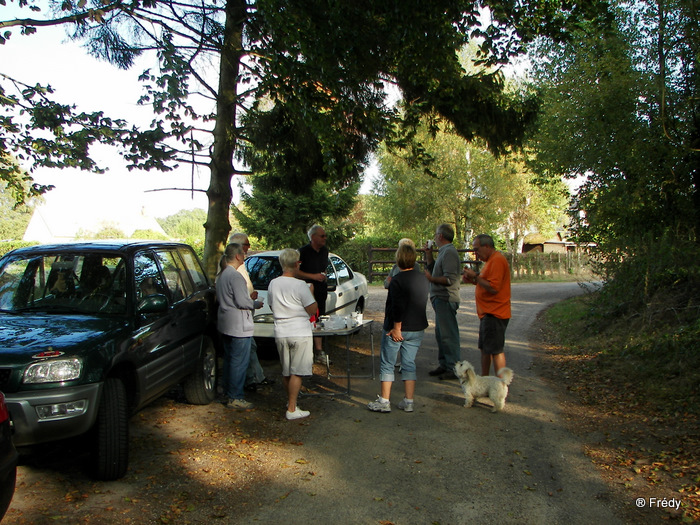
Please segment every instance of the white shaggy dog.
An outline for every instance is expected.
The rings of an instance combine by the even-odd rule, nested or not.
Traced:
[[[513,371],[505,366],[497,372],[498,376],[481,376],[476,374],[472,365],[467,361],[458,361],[454,367],[454,373],[458,378],[465,396],[465,407],[471,407],[474,401],[478,397],[488,397],[493,402],[494,406],[491,411],[496,412],[503,409],[508,392],[508,386],[511,382],[513,378]]]

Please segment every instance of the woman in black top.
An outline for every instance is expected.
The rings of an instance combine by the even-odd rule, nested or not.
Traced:
[[[405,393],[404,398],[397,407],[408,412],[413,412],[414,402],[413,397],[415,389],[416,377],[415,357],[423,339],[425,329],[428,325],[426,313],[426,307],[429,291],[429,284],[423,272],[414,268],[417,256],[416,248],[408,243],[400,246],[396,253],[396,260],[400,272],[391,279],[385,309],[384,334],[381,345],[380,370],[381,394],[376,401],[368,403],[368,408],[373,411],[384,412],[391,412],[390,393],[394,378],[394,367],[399,353],[401,358],[401,372]]]

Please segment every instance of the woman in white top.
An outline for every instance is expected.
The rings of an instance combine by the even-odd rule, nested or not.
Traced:
[[[317,304],[309,285],[296,277],[296,270],[299,264],[299,251],[292,249],[284,249],[279,256],[279,261],[283,271],[281,276],[271,281],[268,288],[268,301],[273,313],[275,328],[275,339],[282,366],[283,382],[288,395],[286,418],[292,420],[307,417],[310,413],[301,409],[296,405],[302,382],[302,376],[312,376],[313,356],[313,341],[310,317],[317,312]]]

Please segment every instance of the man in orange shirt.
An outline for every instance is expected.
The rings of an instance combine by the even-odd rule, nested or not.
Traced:
[[[481,234],[475,238],[472,245],[478,259],[485,263],[479,274],[468,267],[464,269],[462,279],[464,283],[471,283],[476,285],[475,296],[477,312],[480,319],[479,339],[478,346],[481,352],[482,376],[489,375],[492,362],[495,375],[507,365],[504,352],[505,340],[505,333],[511,314],[510,268],[504,255],[496,250],[493,239],[489,235]]]

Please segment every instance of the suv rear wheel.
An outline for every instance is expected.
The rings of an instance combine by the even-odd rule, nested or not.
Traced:
[[[104,385],[95,427],[95,434],[93,456],[93,464],[96,479],[108,481],[122,478],[126,472],[128,464],[128,442],[129,438],[128,425],[128,406],[126,390],[123,382],[117,378],[108,378]]]
[[[202,343],[202,351],[195,370],[185,381],[183,385],[184,393],[188,403],[198,405],[204,405],[208,404],[214,400],[216,395],[216,380],[217,358],[215,348],[210,338],[204,337]]]

